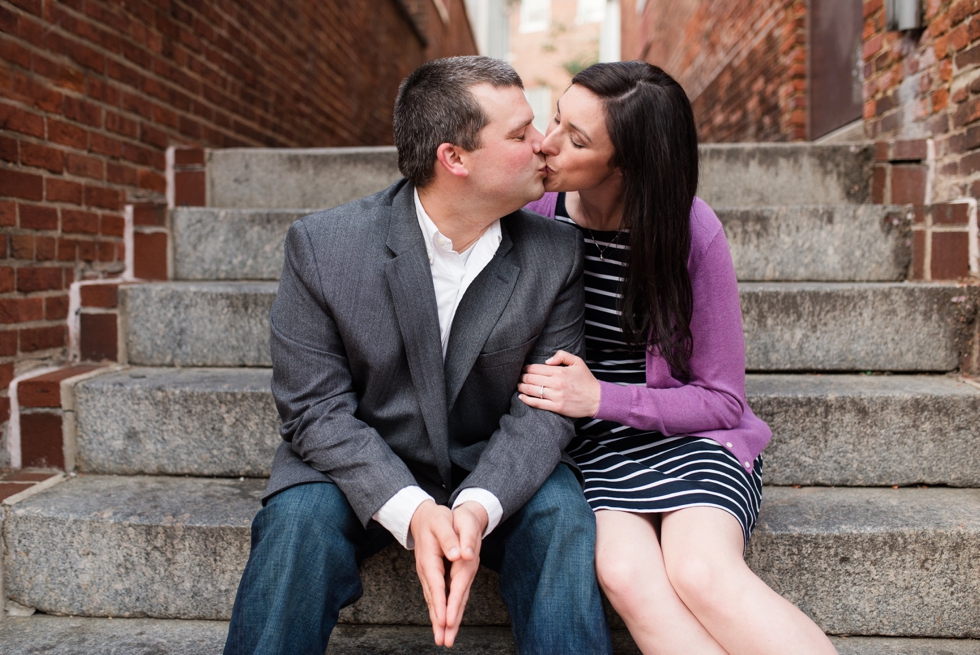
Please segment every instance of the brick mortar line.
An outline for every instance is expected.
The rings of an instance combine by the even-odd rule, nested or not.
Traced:
[[[45,229],[35,228],[28,228],[13,226],[4,226],[0,228],[0,235],[9,236],[34,236],[42,238],[53,238],[57,237],[70,238],[88,237],[94,239],[102,238],[108,240],[122,240],[124,237],[113,234],[67,231],[62,228]],[[85,211],[85,210],[65,208],[69,211]]]
[[[44,320],[31,321],[20,323],[0,323],[0,332],[8,332],[25,329],[44,328],[64,326],[66,319],[42,319]]]
[[[968,225],[938,225],[934,224],[930,227],[921,226],[921,223],[920,226],[914,226],[912,231],[923,231],[927,230],[936,233],[968,233],[969,229]]]
[[[54,25],[59,32],[85,45],[94,49],[99,50],[101,55],[107,59],[112,58],[137,70],[146,72],[146,76],[150,77],[163,84],[181,92],[187,91],[185,87],[181,87],[174,82],[163,77],[151,70],[143,67],[138,63],[126,58],[125,55],[114,53],[103,45],[95,43],[77,35],[56,24],[49,23],[43,19],[39,19],[32,14],[21,11],[22,15],[27,16],[33,20],[37,20],[45,25]],[[60,58],[68,60],[72,65],[81,66],[91,71],[68,56],[60,53],[55,53],[49,50],[43,50],[32,44],[26,42],[15,36],[10,36],[32,51],[44,55],[49,58]],[[174,40],[173,45],[181,49],[190,57],[197,57],[203,65],[212,69],[224,76],[230,81],[238,83],[236,79],[223,70],[214,68],[212,64],[205,58],[199,56],[183,47],[179,40]],[[181,70],[187,75],[196,79],[202,84],[207,86],[230,99],[234,100],[235,98],[229,95],[223,90],[211,84],[206,79],[195,72],[172,63],[171,65]],[[124,35],[120,32],[115,34],[119,37],[126,40],[132,45],[138,48],[143,52],[149,54],[153,59],[168,62],[167,58],[162,55],[144,47],[137,42],[131,39],[128,35]],[[209,106],[214,110],[224,112],[228,110],[222,109],[208,101],[201,93],[193,97],[204,105]],[[74,12],[76,17],[80,17],[87,22],[94,25],[100,25],[102,24],[93,22],[86,14],[80,14],[74,10],[66,7],[64,10],[70,13]],[[158,98],[146,94],[141,89],[136,92],[145,98],[143,99],[152,99],[156,103],[164,102]],[[192,113],[188,113],[175,107],[174,108],[175,113],[192,118],[201,118]],[[260,131],[273,136],[277,136],[276,132],[269,132],[259,124],[254,122],[250,124],[255,127]],[[104,70],[97,73],[102,77],[102,81],[108,82],[114,80]],[[266,114],[263,112],[256,111],[256,114],[260,114],[269,118],[271,122],[276,123],[276,114]],[[301,84],[288,87],[293,91],[302,91],[306,88]],[[223,57],[229,60],[228,53],[217,48],[211,48],[225,56]],[[244,119],[240,114],[228,114],[230,117],[235,118]],[[248,136],[240,133],[234,133],[227,136],[244,137]],[[158,29],[141,22],[143,24],[150,28],[157,33],[162,34]],[[222,132],[222,129],[219,125],[212,123],[213,127]],[[170,126],[153,121],[154,124],[163,125],[169,128]],[[296,125],[297,129],[302,127],[302,121]],[[243,99],[241,99],[241,104],[249,104]],[[100,29],[112,32],[112,30],[100,27]],[[211,43],[200,37],[203,43]],[[240,89],[247,89],[247,86],[241,85]],[[274,67],[270,67],[270,72],[274,72]],[[228,34],[224,35],[230,40],[232,40]],[[239,62],[231,60],[237,66]],[[181,25],[184,25],[178,21],[174,21]],[[243,120],[244,124],[250,121]],[[187,27],[189,29],[193,32],[193,28]],[[166,105],[170,108],[174,105]],[[125,88],[135,88],[133,87],[122,87]],[[189,92],[184,95],[191,95]],[[90,96],[83,96],[89,99]],[[244,66],[244,62],[239,65]],[[93,102],[97,99],[92,98]],[[242,29],[241,32],[247,32]],[[286,62],[280,62],[281,65]]]

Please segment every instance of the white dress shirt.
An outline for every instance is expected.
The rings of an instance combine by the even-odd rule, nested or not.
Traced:
[[[414,195],[417,216],[423,235],[431,271],[437,304],[442,350],[445,359],[452,323],[459,303],[472,282],[493,258],[501,242],[501,229],[499,220],[493,222],[469,249],[460,254],[456,252],[450,239],[441,234],[423,207],[416,188]],[[407,549],[414,549],[414,541],[410,533],[410,522],[419,505],[433,498],[419,487],[414,485],[403,488],[393,496],[372,517],[390,532]],[[483,536],[487,536],[499,523],[502,516],[502,506],[495,495],[485,489],[469,488],[460,492],[454,503],[453,509],[466,501],[475,501],[481,504],[487,512],[489,520]]]

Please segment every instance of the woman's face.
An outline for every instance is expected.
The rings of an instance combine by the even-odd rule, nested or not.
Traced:
[[[615,151],[607,129],[605,111],[600,98],[582,86],[572,85],[559,101],[557,111],[549,125],[541,149],[546,158],[547,172],[544,188],[548,191],[577,191],[595,188],[605,183],[620,183],[618,169],[610,165]]]

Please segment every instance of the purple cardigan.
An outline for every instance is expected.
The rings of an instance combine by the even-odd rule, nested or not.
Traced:
[[[686,435],[710,438],[733,453],[748,472],[753,469],[754,461],[770,440],[771,432],[765,422],[755,416],[745,400],[745,349],[738,289],[734,268],[721,223],[709,206],[699,198],[695,198],[690,216],[692,244],[688,262],[693,294],[693,308],[690,328],[693,340],[693,352],[690,361],[692,378],[687,384],[673,377],[665,360],[653,349],[646,349],[646,386],[624,386],[600,381],[601,391],[600,406],[595,418],[613,421],[642,430],[655,430],[667,436]],[[557,193],[546,193],[542,199],[528,204],[525,208],[551,218],[555,216]]]

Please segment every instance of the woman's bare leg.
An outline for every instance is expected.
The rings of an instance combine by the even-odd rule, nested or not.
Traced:
[[[713,637],[731,655],[757,655],[793,653],[799,655],[836,655],[836,650],[821,629],[796,607],[770,588],[748,568],[743,559],[743,534],[738,521],[728,513],[716,508],[697,507],[680,510],[662,515],[660,542],[667,575],[678,596]]]
[[[726,655],[724,651],[692,614],[673,590],[665,570],[663,556],[652,520],[657,516],[614,511],[601,510],[596,512],[597,529],[596,568],[599,583],[612,605],[623,619],[638,647],[644,655],[664,655],[673,654]]]

